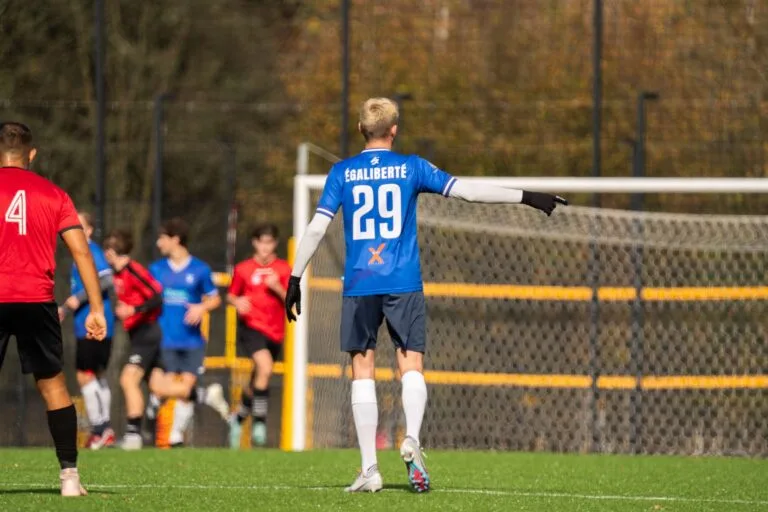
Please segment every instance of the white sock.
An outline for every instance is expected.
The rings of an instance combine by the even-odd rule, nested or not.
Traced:
[[[110,423],[111,419],[111,391],[105,378],[98,379],[99,385],[99,389],[98,393],[101,400],[102,406],[102,417],[103,423]]]
[[[413,438],[418,442],[427,401],[427,390],[423,374],[417,371],[408,371],[402,377],[402,400],[406,421],[406,435]]]
[[[371,379],[361,379],[352,381],[351,400],[354,419],[362,460],[362,473],[367,472],[372,466],[377,464],[376,445],[376,437],[378,421],[378,411],[375,387],[375,381]]]
[[[92,427],[95,427],[103,423],[102,414],[102,405],[100,401],[99,390],[100,387],[98,381],[94,379],[86,384],[81,389],[89,421]]]
[[[174,415],[169,441],[172,444],[181,443],[184,439],[184,434],[189,426],[194,414],[194,404],[191,402],[177,400],[175,404]]]

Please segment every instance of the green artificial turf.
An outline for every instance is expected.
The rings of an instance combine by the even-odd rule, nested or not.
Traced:
[[[386,484],[382,493],[347,495],[342,489],[354,479],[359,460],[357,451],[344,450],[286,453],[271,450],[231,451],[216,449],[146,450],[126,453],[115,449],[80,453],[81,480],[91,494],[83,498],[61,498],[58,494],[58,469],[52,449],[1,449],[0,454],[0,510],[130,510],[136,512],[160,510],[213,511],[275,511],[334,510],[391,511],[403,510],[530,511],[768,511],[768,460],[717,458],[431,451],[427,458],[434,491],[423,495],[412,493],[407,486],[405,469],[394,450],[379,453],[379,464]]]

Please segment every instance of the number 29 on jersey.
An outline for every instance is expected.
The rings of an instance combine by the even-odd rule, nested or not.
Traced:
[[[353,240],[372,240],[377,238],[392,239],[399,237],[402,230],[402,214],[401,189],[398,184],[388,183],[380,185],[376,191],[371,185],[362,184],[354,186],[352,190],[353,199],[356,208],[353,214]]]

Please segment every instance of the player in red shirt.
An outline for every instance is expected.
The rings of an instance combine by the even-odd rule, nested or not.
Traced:
[[[161,361],[162,332],[158,322],[163,303],[162,286],[148,270],[130,257],[133,246],[132,236],[126,231],[114,230],[104,240],[104,254],[107,261],[114,270],[114,286],[117,297],[116,316],[121,320],[130,340],[129,354],[120,379],[125,396],[127,424],[125,435],[121,443],[122,449],[135,450],[143,447],[141,429],[145,404],[141,384],[142,380],[147,380],[150,391],[160,399],[174,398],[194,401],[198,398],[205,403],[215,408],[214,399],[223,400],[223,391],[220,384],[214,383],[205,390],[204,396],[199,396],[195,387],[191,387],[164,372]]]
[[[0,225],[0,367],[3,361],[11,336],[15,336],[23,373],[33,373],[37,387],[46,403],[48,423],[60,465],[61,495],[66,496],[79,496],[87,494],[80,483],[77,467],[77,418],[62,371],[63,344],[57,306],[54,300],[55,253],[57,236],[61,236],[70,251],[82,277],[90,306],[90,313],[86,320],[87,338],[103,340],[106,335],[106,324],[99,281],[87,241],[72,201],[63,190],[28,169],[37,152],[32,146],[32,132],[22,123],[0,123],[0,211],[4,212]]]
[[[114,287],[117,298],[116,315],[121,321],[129,336],[130,344],[127,360],[120,377],[120,381],[125,397],[127,424],[125,433],[121,446],[125,449],[140,449],[143,445],[141,430],[144,408],[144,398],[140,383],[146,378],[151,381],[153,377],[153,370],[160,367],[160,345],[162,338],[162,333],[157,321],[162,309],[162,287],[143,266],[131,259],[130,254],[133,248],[132,236],[127,231],[113,230],[105,239],[103,243],[105,258],[114,271]]]
[[[255,251],[253,257],[236,265],[227,297],[228,302],[236,307],[239,316],[238,331],[238,351],[253,360],[254,368],[248,388],[243,390],[240,408],[230,421],[230,447],[239,448],[242,422],[250,413],[253,417],[252,438],[254,445],[263,446],[266,442],[266,424],[268,405],[269,387],[274,361],[280,357],[285,330],[284,308],[283,303],[291,270],[287,261],[277,258],[276,251],[279,235],[277,226],[267,224],[256,227],[252,234],[252,243]]]

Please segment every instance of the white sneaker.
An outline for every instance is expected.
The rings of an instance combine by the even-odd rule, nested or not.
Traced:
[[[264,422],[254,420],[252,423],[252,446],[258,447],[262,447],[266,445],[267,439],[267,428]]]
[[[69,468],[60,470],[61,491],[61,495],[65,497],[74,497],[87,495],[87,491],[81,486],[79,475],[77,468]]]
[[[143,439],[141,435],[137,433],[126,433],[121,441],[120,446],[123,450],[130,451],[138,450],[142,449],[143,445]]]
[[[364,473],[361,471],[354,482],[349,487],[345,488],[345,492],[377,492],[383,488],[383,481],[377,465],[373,465]]]
[[[230,408],[228,403],[224,396],[223,388],[219,383],[214,383],[206,388],[205,399],[205,404],[209,406],[219,413],[224,421],[228,421],[230,416]]]
[[[241,440],[242,426],[235,414],[232,414],[228,421],[229,425],[229,443],[231,449],[240,449]]]
[[[417,441],[411,437],[406,437],[403,441],[400,451],[401,457],[405,464],[407,469],[409,482],[413,490],[419,493],[429,491],[430,487],[430,480],[424,460],[425,455]]]

